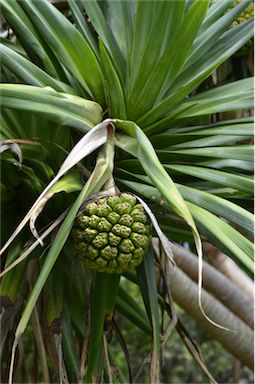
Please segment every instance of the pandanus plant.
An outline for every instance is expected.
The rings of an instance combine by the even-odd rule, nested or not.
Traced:
[[[237,118],[233,111],[243,111],[253,107],[252,80],[248,78],[217,86],[209,81],[217,68],[248,42],[252,37],[252,19],[233,26],[234,22],[250,4],[249,0],[238,2],[232,0],[124,1],[69,0],[62,3],[44,0],[1,0],[4,32],[1,39],[2,74],[1,95],[2,114],[1,147],[2,250],[1,297],[4,325],[1,352],[5,354],[4,373],[10,380],[33,381],[30,377],[24,377],[15,362],[15,351],[28,325],[37,345],[40,362],[38,377],[47,382],[61,381],[80,382],[118,382],[133,381],[130,366],[128,379],[112,368],[116,363],[111,348],[109,332],[115,330],[127,355],[127,351],[115,315],[121,313],[143,332],[151,336],[150,383],[159,382],[163,346],[175,326],[209,380],[214,380],[206,368],[199,353],[175,312],[169,288],[169,271],[172,267],[171,241],[181,244],[188,242],[198,253],[199,308],[206,315],[201,298],[202,276],[202,257],[201,238],[206,239],[228,255],[248,273],[252,273],[253,250],[251,241],[252,225],[251,202],[253,188],[251,176],[252,164],[252,118],[243,113]],[[122,286],[124,280],[139,286],[145,307],[140,307]],[[160,246],[157,251],[151,242],[151,236],[160,238]],[[6,337],[13,334],[16,327],[12,353]],[[162,321],[168,315],[168,322]]]

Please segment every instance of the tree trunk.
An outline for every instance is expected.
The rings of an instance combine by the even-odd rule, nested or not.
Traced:
[[[223,330],[211,324],[203,315],[198,305],[198,289],[197,284],[190,279],[187,275],[176,266],[171,268],[170,273],[170,286],[174,301],[180,305],[191,317],[195,319],[204,330],[223,345],[223,347],[238,359],[245,365],[252,369],[253,367],[253,332],[249,327],[211,295],[204,290],[202,293],[202,301],[203,307],[207,315],[214,321],[234,331],[232,332]]]
[[[215,247],[209,243],[203,243],[203,248],[206,253],[208,253],[210,263],[216,268],[230,279],[237,285],[246,292],[246,294],[250,296],[253,301],[254,295],[254,285],[252,280],[233,260],[226,255],[222,253]]]
[[[203,263],[203,287],[211,293],[221,302],[225,305],[236,315],[241,319],[252,329],[254,324],[254,302],[248,294],[231,280],[222,273],[205,261]],[[179,246],[172,244],[171,243],[174,259],[179,268],[183,271],[195,282],[197,282],[198,264],[198,258],[192,253]]]

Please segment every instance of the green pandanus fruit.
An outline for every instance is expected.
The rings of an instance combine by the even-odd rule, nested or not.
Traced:
[[[103,198],[96,202],[89,203],[81,214],[76,218],[72,232],[73,237],[76,250],[86,266],[99,272],[114,273],[120,273],[137,267],[142,261],[151,239],[151,223],[142,205],[138,203],[136,197],[126,192],[121,194]]]

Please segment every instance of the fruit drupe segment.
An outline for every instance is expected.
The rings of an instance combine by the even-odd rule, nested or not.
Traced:
[[[142,261],[151,239],[151,223],[141,204],[138,204],[136,197],[127,193],[103,198],[96,202],[90,203],[86,206],[85,210],[76,218],[72,232],[75,247],[77,252],[83,261],[86,267],[102,272],[113,273],[120,273],[137,267]]]

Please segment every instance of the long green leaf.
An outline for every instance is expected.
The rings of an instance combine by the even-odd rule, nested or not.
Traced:
[[[70,94],[74,94],[75,92],[71,87],[60,81],[50,76],[42,70],[37,66],[13,50],[2,44],[0,44],[1,63],[5,66],[23,82],[32,85],[42,87],[48,86],[60,92],[65,92]]]
[[[174,40],[177,34],[181,29],[181,25],[184,14],[184,10],[185,0],[172,0],[171,2],[163,1],[157,1],[157,3],[152,1],[146,3],[146,7],[141,1],[136,3],[135,23],[134,28],[134,34],[132,50],[132,54],[130,59],[129,76],[129,82],[128,86],[129,90],[129,97],[131,98],[140,93],[147,80],[160,58],[162,54]],[[158,44],[160,40],[162,44]]]
[[[108,103],[109,109],[109,113],[112,118],[116,118],[116,117],[124,119],[126,118],[126,113],[125,98],[122,85],[119,78],[118,73],[115,69],[108,54],[108,53],[100,39],[100,54],[102,66],[102,72],[103,70],[106,92],[106,96]]]
[[[131,296],[125,286],[124,287],[120,284],[118,292],[118,296],[121,300],[125,301],[126,304],[133,308],[134,312],[136,312],[144,321],[148,323],[148,325],[149,327],[149,323],[147,318],[145,317],[147,316],[145,312],[137,302],[136,299]]]
[[[227,168],[233,170],[237,170],[237,172],[241,172],[246,171],[250,173],[252,173],[254,169],[254,162],[252,161],[244,161],[232,159],[225,159],[221,160],[215,160],[203,161],[198,163],[199,166],[204,167],[219,169],[223,168],[225,169]]]
[[[164,166],[167,169],[190,175],[198,178],[211,181],[221,185],[228,186],[240,191],[246,192],[252,195],[253,191],[253,182],[251,178],[221,171],[201,167],[185,165],[168,165],[168,164]]]
[[[172,147],[176,148],[189,147],[200,147],[212,145],[212,143],[220,143],[221,139],[222,143],[231,144],[235,138],[240,138],[240,141],[250,139],[253,135],[253,120],[250,122],[243,118],[243,122],[236,121],[222,122],[215,124],[211,124],[199,126],[185,127],[172,128],[161,134],[154,135],[150,137],[152,144],[158,149],[163,149]]]
[[[95,0],[88,1],[84,0],[81,0],[81,4],[82,4],[100,38],[106,48],[110,54],[112,59],[120,74],[124,75],[125,69],[125,64],[122,53],[118,44],[115,38],[115,33],[114,29],[111,29],[109,24],[112,17],[110,12],[107,8],[111,2],[105,2],[104,7],[105,5],[106,9],[102,10],[100,4]],[[108,20],[108,12],[110,17]]]
[[[193,41],[198,31],[206,13],[209,1],[205,0],[195,0],[188,12],[184,17],[179,32],[172,42],[167,48],[160,58],[159,61],[153,69],[147,80],[145,85],[140,90],[137,86],[134,91],[129,96],[129,118],[135,120],[139,118],[153,106],[157,97],[165,83],[172,84],[177,75],[180,71],[190,50]],[[178,49],[181,45],[182,49]]]
[[[29,58],[28,57],[25,51],[22,47],[18,42],[15,42],[6,38],[2,37],[0,37],[0,43],[7,47],[13,51],[17,53],[23,57],[25,58]]]
[[[131,50],[131,46],[133,37],[133,23],[135,8],[136,4],[131,2],[125,1],[116,1],[108,0],[107,2],[108,8],[106,12],[107,16],[107,22],[110,26],[113,34],[123,56],[126,63],[128,62]]]
[[[50,326],[55,334],[54,327],[60,325],[64,307],[64,286],[63,281],[64,277],[63,274],[62,261],[55,263],[53,270],[49,275],[44,288],[46,292],[47,296],[47,317],[49,328]]]
[[[252,243],[243,236],[237,231],[221,220],[214,215],[203,209],[191,203],[187,203],[199,227],[203,228],[203,232],[207,234],[209,238],[213,239],[216,245],[221,249],[234,257],[237,262],[242,266],[251,274],[253,273],[253,263],[252,259],[253,257],[254,251]],[[215,231],[210,230],[214,225]]]
[[[229,135],[236,134],[235,129],[240,129],[246,133],[246,124],[248,124],[247,128],[249,129],[252,128],[252,124],[254,119],[255,118],[247,116],[242,118],[237,118],[233,120],[224,120],[214,123],[198,125],[187,126],[183,126],[179,124],[176,126],[174,125],[168,129],[165,133],[192,133],[193,131],[198,134],[201,131],[205,130],[209,136],[211,131],[214,135],[214,127],[217,134],[229,134]],[[226,128],[226,133],[224,131]]]
[[[204,21],[201,27],[200,32],[201,33],[205,30],[206,30],[218,20],[225,12],[235,1],[236,0],[225,0],[224,2],[215,0],[217,1],[215,1],[211,2],[211,3]]]
[[[97,359],[100,352],[104,327],[104,324],[110,321],[112,316],[118,290],[118,287],[120,278],[120,274],[110,274],[97,272],[94,284],[92,296],[91,311],[91,322],[89,342],[89,349],[85,380],[90,383],[95,372]]]
[[[175,109],[175,114],[177,113],[178,118],[192,117],[197,115],[210,114],[220,112],[243,109],[248,109],[253,107],[253,78],[248,78],[242,80],[231,83],[214,89],[203,93],[193,97],[189,98],[189,101],[182,103],[179,108]],[[182,112],[182,108],[186,109]]]
[[[10,1],[6,0],[1,0],[0,3],[3,14],[15,32],[19,41],[24,48],[28,55],[36,65],[40,67],[43,65],[45,69],[51,76],[56,76],[58,79],[58,74],[47,49],[47,47],[42,40],[37,30],[36,30],[26,14],[21,8],[21,4],[14,0]]]
[[[153,16],[158,13],[161,6],[157,9],[154,1],[147,2],[145,7],[142,2],[139,1],[134,3],[134,11],[135,15],[134,22],[134,29],[132,43],[131,52],[130,56],[128,60],[129,66],[129,89],[133,89],[133,84],[136,77],[139,69],[141,58],[146,50],[148,44],[147,40],[149,39],[151,29],[155,28],[154,27],[154,23]]]
[[[26,285],[24,283],[24,274],[27,264],[28,263],[24,263],[18,267],[15,271],[12,271],[7,275],[1,278],[0,285],[0,294],[1,306],[7,307],[16,303],[18,299],[20,294],[26,289]],[[5,264],[5,268],[8,268],[12,263],[18,256],[22,249],[23,244],[21,242],[12,245],[9,250],[7,256]],[[20,287],[24,284],[23,288]]]
[[[208,147],[210,153],[213,154],[210,151],[211,147],[220,148],[223,147],[215,147],[218,145],[224,145],[229,146],[240,142],[246,139],[252,138],[251,136],[245,135],[237,135],[233,136],[227,135],[212,135],[201,138],[203,135],[201,134],[199,139],[195,135],[181,134],[174,137],[168,135],[169,142],[177,143],[172,145],[168,148],[170,152],[173,150],[185,148],[204,148]],[[161,141],[161,145],[167,147],[167,142]],[[177,152],[178,156],[181,152]],[[211,157],[217,157],[216,155]],[[228,148],[227,146],[223,148]],[[209,153],[208,157],[210,157]],[[237,147],[232,147],[235,148]]]
[[[192,49],[192,53],[186,62],[185,67],[188,67],[192,62],[196,61],[197,57],[200,57],[207,54],[207,53],[215,43],[222,34],[222,33],[226,31],[236,19],[239,15],[249,4],[251,0],[243,0],[238,4],[220,17],[214,21],[214,23],[209,26],[207,21],[208,27],[200,34],[194,42]],[[226,1],[222,3],[225,5]],[[203,27],[203,24],[200,31]]]
[[[250,212],[227,200],[212,194],[202,191],[197,190],[193,188],[187,187],[183,185],[177,185],[184,199],[191,202],[212,212],[220,216],[225,218],[233,223],[238,225],[249,231],[251,235],[253,234],[254,224],[254,220],[253,216]]]
[[[253,216],[250,212],[227,200],[207,192],[188,187],[184,185],[176,184],[178,189],[185,200],[186,201],[193,203],[232,222],[233,223],[238,225],[249,231],[252,236],[254,228],[254,220]],[[153,201],[163,202],[162,197],[158,190],[154,187],[147,184],[135,182],[127,180],[122,179],[121,182],[138,193]],[[139,179],[139,175],[135,176]]]
[[[155,269],[153,252],[151,247],[145,256],[142,264],[137,268],[137,278],[138,282],[143,298],[147,312],[151,322],[153,343],[152,350],[151,362],[150,375],[150,379],[152,383],[159,383],[160,369],[160,331],[159,312],[157,292],[156,273]]]
[[[163,117],[170,114],[170,110],[174,116],[174,107],[186,96],[204,80],[223,62],[251,38],[253,34],[252,27],[252,21],[249,21],[235,28],[230,32],[226,32],[226,36],[222,37],[219,41],[215,43],[215,48],[211,50],[210,54],[204,61],[204,57],[198,58],[198,62],[195,63],[180,74],[174,83],[168,96],[154,107],[136,122],[143,127],[146,127],[145,131],[152,131],[166,126],[172,120],[173,116]]]
[[[213,147],[206,147],[205,144],[202,148],[198,147],[199,148],[178,149],[174,149],[164,150],[157,151],[160,158],[164,159],[164,161],[173,157],[177,160],[190,156],[190,158],[198,156],[215,158],[224,159],[231,159],[247,161],[253,162],[253,146],[249,145],[227,146],[216,147],[212,146]]]
[[[99,65],[94,53],[89,45],[75,27],[68,20],[65,16],[46,0],[37,1],[25,0],[20,3],[21,5],[28,15],[35,26],[40,32],[49,45],[56,54],[59,60],[73,75],[81,84],[89,94],[97,100],[100,104],[104,105],[104,91],[101,72]]]
[[[1,84],[0,86],[2,107],[20,110],[26,110],[30,112],[35,112],[44,116],[48,119],[55,121],[62,125],[72,126],[84,132],[90,129],[102,119],[102,110],[100,106],[94,102],[73,95],[57,92],[50,87],[42,88],[25,85],[7,84]]]
[[[70,381],[74,382],[77,378],[79,373],[79,358],[75,345],[73,334],[73,330],[72,325],[70,319],[70,317],[65,313],[63,329],[62,342],[63,340],[63,351],[64,359],[67,370],[68,376]]]
[[[98,57],[99,52],[97,40],[95,34],[88,21],[84,16],[82,3],[81,1],[77,2],[76,0],[68,0],[69,5],[76,24],[77,28],[84,37],[88,43],[89,43],[95,54]]]
[[[116,304],[115,306],[116,310],[128,319],[137,327],[142,331],[149,336],[151,336],[152,332],[150,323],[146,317],[145,313],[145,317],[141,316],[127,301],[119,297],[117,297]]]
[[[198,156],[192,157],[188,155],[181,155],[177,153],[175,154],[171,154],[166,151],[157,151],[157,152],[162,163],[165,163],[166,168],[168,167],[170,173],[172,177],[176,177],[176,181],[184,180],[184,176],[180,176],[178,168],[177,174],[174,170],[170,171],[171,163],[173,168],[173,166],[182,167],[180,164],[174,164],[177,163],[187,163],[195,163],[195,169],[200,170],[196,167],[201,167],[202,170],[201,175],[205,175],[204,171],[209,170],[208,175],[208,180],[212,180],[213,175],[210,174],[210,169],[212,168],[218,171],[222,170],[225,171],[225,176],[227,180],[228,178],[227,173],[231,176],[236,174],[233,172],[237,172],[237,175],[245,178],[246,177],[249,179],[254,169],[254,165],[253,161],[247,161],[231,159],[216,159],[212,158],[204,159],[203,156]],[[142,167],[138,160],[134,159],[130,159],[128,160],[120,160],[118,165],[121,167],[136,173],[143,173]],[[131,152],[132,148],[129,148],[129,153],[131,153],[135,156],[135,151]],[[243,170],[248,171],[250,175],[247,176],[243,172]],[[195,177],[199,177],[199,173],[197,172]],[[186,178],[186,184],[190,180]],[[184,167],[181,172],[184,174]],[[232,181],[236,180],[237,183],[239,179],[234,179]],[[222,177],[222,182],[224,181]]]

